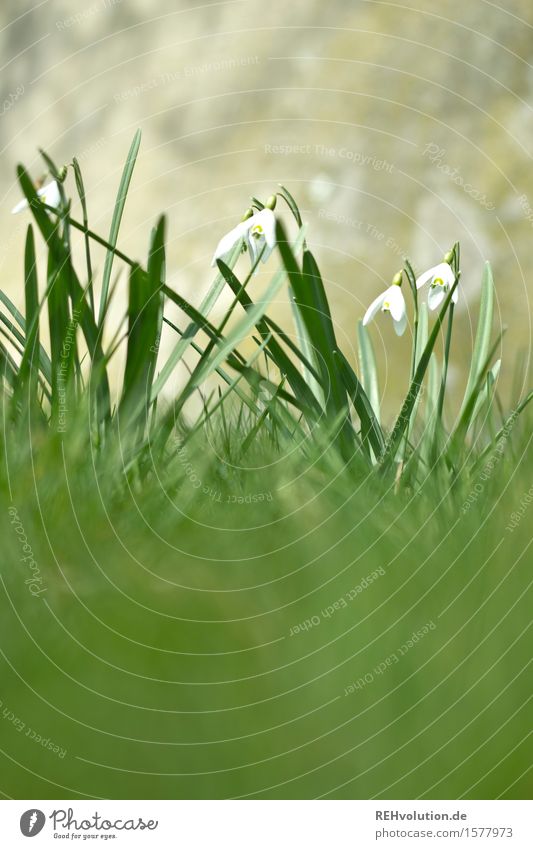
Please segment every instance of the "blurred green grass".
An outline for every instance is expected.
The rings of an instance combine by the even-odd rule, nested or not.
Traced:
[[[3,793],[14,798],[102,797],[107,798],[371,798],[527,798],[531,793],[530,767],[530,523],[527,514],[512,532],[505,529],[531,484],[531,457],[515,444],[516,459],[503,459],[464,516],[460,509],[467,492],[441,502],[435,488],[397,495],[369,480],[337,482],[301,461],[268,457],[260,446],[248,461],[262,460],[264,468],[225,476],[216,455],[201,443],[192,458],[201,470],[202,487],[195,491],[186,479],[179,490],[165,489],[173,468],[159,469],[160,478],[130,485],[105,471],[83,444],[67,438],[28,439],[21,434],[7,439],[0,487],[2,548],[0,637],[2,690],[1,761]],[[47,589],[37,598],[29,593],[18,539],[7,509],[14,505]],[[330,616],[322,613],[377,569],[378,577]],[[62,758],[25,735],[29,727],[67,752]],[[428,622],[435,625],[400,657],[399,648]],[[230,503],[225,499],[267,492],[272,501]],[[346,696],[345,689],[364,676],[373,679]],[[316,624],[291,636],[291,629],[313,617]],[[399,658],[380,675],[374,671],[395,654]],[[17,731],[11,713],[25,725]],[[524,448],[530,427],[523,426]]]

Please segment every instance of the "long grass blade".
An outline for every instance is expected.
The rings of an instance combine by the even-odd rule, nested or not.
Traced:
[[[127,196],[141,141],[141,130],[137,129],[129,150],[121,178],[114,208],[108,240],[113,249],[116,245]],[[105,319],[112,270],[115,254],[113,250],[108,250],[104,264],[98,321],[100,327]]]
[[[139,267],[131,270],[129,283],[127,351],[124,374],[122,400],[119,409],[119,415],[123,420],[125,416],[135,418],[142,414],[141,426],[146,425],[151,395],[151,385],[158,353],[162,317],[165,256],[164,248],[165,220],[163,216],[158,223],[151,246],[147,272]]]
[[[378,458],[382,455],[385,445],[381,428],[378,422],[371,404],[359,380],[342,352],[338,351],[334,355],[338,360],[340,373],[352,404],[361,422],[361,433],[362,445],[369,458],[371,456],[367,446],[371,446],[375,457]]]
[[[376,421],[380,425],[380,401],[379,384],[375,354],[370,335],[361,320],[359,321],[357,328],[359,348],[359,361],[361,373],[361,383],[373,409]]]
[[[30,223],[27,229],[24,260],[26,332],[23,355],[21,361],[19,371],[20,390],[19,401],[23,400],[22,392],[24,389],[24,400],[30,408],[36,405],[39,374],[39,351],[40,347],[39,332],[39,318],[40,314],[37,269],[33,229]]]
[[[490,263],[486,261],[483,272],[481,290],[480,310],[474,346],[467,384],[461,410],[462,414],[478,381],[489,350],[493,319],[494,301],[494,283]]]
[[[72,162],[77,190],[82,210],[82,215],[84,231],[84,239],[86,263],[87,275],[87,288],[90,305],[94,316],[95,308],[93,284],[93,273],[91,253],[90,240],[88,229],[88,214],[85,187],[80,166],[78,161],[75,156]]]

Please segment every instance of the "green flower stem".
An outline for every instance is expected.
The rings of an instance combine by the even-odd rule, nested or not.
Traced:
[[[72,163],[74,172],[75,180],[82,210],[83,226],[85,228],[84,237],[85,250],[88,281],[88,290],[89,300],[93,316],[95,315],[95,306],[93,284],[93,273],[91,256],[90,241],[88,230],[89,230],[87,205],[83,180],[80,167],[75,156]]]
[[[439,393],[437,411],[437,420],[442,423],[442,418],[446,386],[452,334],[454,311],[454,304],[452,300],[449,310],[443,365],[443,371],[441,385]]]
[[[414,297],[414,311],[413,334],[413,342],[411,362],[410,383],[413,380],[417,364],[417,352],[418,334],[419,316],[418,299],[416,295]]]
[[[413,338],[409,386],[411,386],[415,375],[417,364],[418,333],[419,321],[419,310],[416,286],[411,288],[414,304]],[[401,461],[399,466],[398,481],[402,473],[409,444],[411,417],[407,423],[401,456]]]

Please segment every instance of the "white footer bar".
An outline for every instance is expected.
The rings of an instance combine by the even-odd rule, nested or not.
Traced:
[[[524,801],[326,801],[155,801],[151,800],[121,801],[10,801],[0,801],[0,845],[6,847],[29,846],[42,847],[67,845],[173,847],[205,849],[311,849],[385,847],[408,847],[412,849],[430,847],[508,847],[512,849],[529,849],[533,848],[532,804]],[[28,842],[34,836],[35,844]]]

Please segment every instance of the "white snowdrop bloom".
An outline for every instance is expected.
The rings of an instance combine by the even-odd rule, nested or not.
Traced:
[[[429,283],[428,301],[428,305],[431,310],[435,310],[442,302],[455,282],[455,275],[453,270],[447,262],[443,262],[425,272],[417,279],[416,284],[418,290],[427,283]],[[453,303],[457,303],[458,297],[458,289],[456,288],[452,296]]]
[[[37,194],[43,201],[47,205],[57,209],[60,205],[61,199],[59,188],[57,182],[54,180],[37,190]],[[12,214],[18,214],[29,206],[26,198],[23,198],[12,210]]]
[[[407,324],[407,320],[405,299],[401,290],[401,284],[397,283],[393,283],[386,291],[381,294],[372,302],[367,310],[363,319],[363,325],[367,325],[376,315],[380,311],[389,313],[393,321],[396,333],[399,337],[404,334]]]
[[[214,268],[217,259],[223,259],[242,238],[245,242],[250,252],[252,264],[254,264],[263,249],[262,261],[266,262],[276,244],[276,221],[273,211],[268,208],[264,208],[240,223],[221,238],[215,250],[212,262]]]

